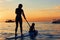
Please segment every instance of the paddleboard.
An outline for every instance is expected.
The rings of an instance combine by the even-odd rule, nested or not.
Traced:
[[[59,39],[60,39],[60,35],[56,35],[46,34],[42,34],[38,33],[37,37],[40,38],[51,38],[56,39],[54,38]],[[27,37],[32,36],[28,33],[24,33],[24,35],[22,37],[19,33],[16,37],[16,39],[24,37]],[[7,37],[6,40],[10,40],[15,39],[15,35],[9,37]]]
[[[7,39],[13,39],[17,38],[15,39],[25,37],[29,36],[29,33],[24,33],[22,37],[19,33],[15,38],[15,35],[5,38]]]
[[[5,38],[7,39],[15,39],[25,37],[30,36],[31,37],[35,37],[38,33],[39,32],[35,30],[35,31],[28,32],[23,34],[23,36],[22,36],[18,34],[15,38],[15,35]]]

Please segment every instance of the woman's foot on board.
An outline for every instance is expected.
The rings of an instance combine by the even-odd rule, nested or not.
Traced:
[[[17,38],[17,34],[15,34],[15,40],[17,39],[16,36]]]
[[[25,35],[21,34],[21,38],[22,37]]]

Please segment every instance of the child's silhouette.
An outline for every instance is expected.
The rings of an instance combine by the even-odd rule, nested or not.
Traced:
[[[37,36],[38,32],[37,29],[36,31],[34,25],[35,27],[35,23],[31,23],[33,24],[30,26],[29,32],[30,38],[35,38]]]

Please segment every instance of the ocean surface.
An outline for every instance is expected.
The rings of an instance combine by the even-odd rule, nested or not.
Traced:
[[[31,39],[33,40],[60,40],[60,24],[53,24],[49,22],[35,22],[34,21],[35,25],[35,28],[38,32],[38,34],[36,38],[35,39]],[[15,23],[10,23],[0,22],[0,40],[8,40],[6,38],[11,36],[14,35],[15,31],[15,25],[16,27]],[[28,33],[29,29],[29,27],[27,23],[25,22],[23,22],[23,33]],[[24,40],[31,40],[29,37],[25,37]],[[18,29],[18,34],[20,34],[20,26]],[[57,37],[53,38],[55,37],[52,37],[57,35],[59,37]],[[34,22],[30,22],[29,21],[30,25]],[[45,36],[48,35],[50,37]],[[22,39],[17,39],[20,40]],[[41,38],[41,36],[42,36],[42,37]]]

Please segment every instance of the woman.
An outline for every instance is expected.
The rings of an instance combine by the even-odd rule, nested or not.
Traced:
[[[23,5],[21,3],[20,5],[19,3],[18,8],[17,7],[15,11],[16,15],[16,25],[15,32],[15,36],[17,36],[17,34],[18,24],[19,22],[20,26],[21,36],[23,34],[22,31],[22,14],[25,20],[26,19],[24,13],[23,8],[22,10]]]

